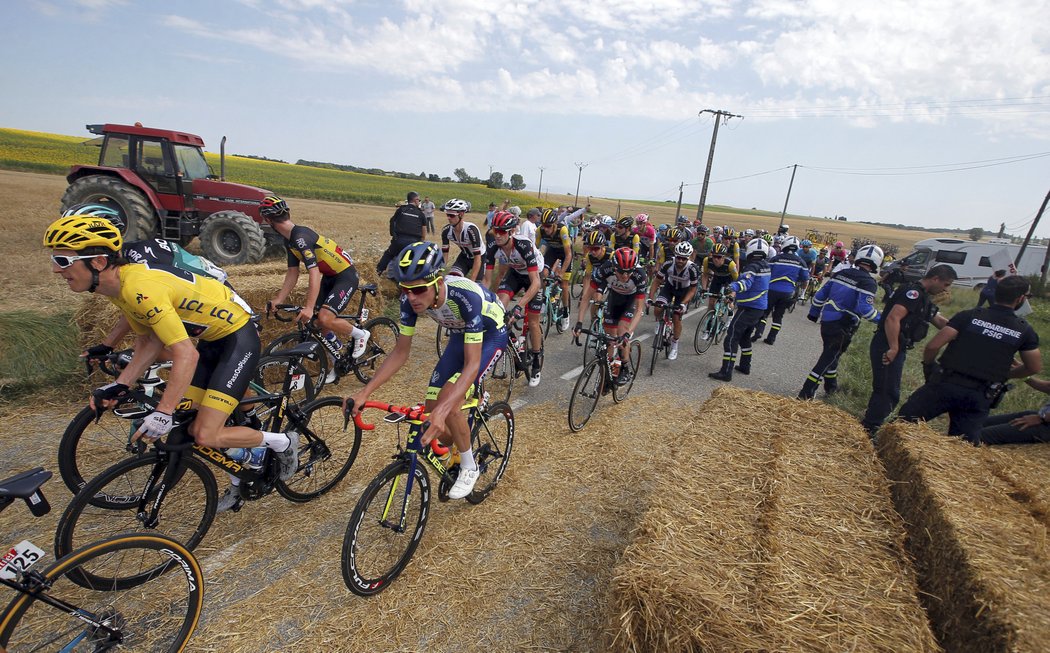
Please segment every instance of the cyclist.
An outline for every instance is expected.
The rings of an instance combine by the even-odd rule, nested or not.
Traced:
[[[728,251],[724,243],[715,245],[710,255],[704,258],[701,267],[701,284],[708,294],[708,308],[713,310],[717,298],[725,287],[738,278],[738,270],[734,261],[728,257]]]
[[[356,415],[372,393],[381,387],[408,362],[418,316],[426,314],[451,332],[449,340],[431,375],[425,403],[430,425],[419,441],[425,446],[436,438],[445,444],[454,443],[460,453],[460,471],[449,493],[451,499],[460,499],[469,495],[479,476],[470,441],[470,431],[465,412],[459,409],[500,355],[507,342],[504,307],[489,289],[461,276],[442,276],[443,258],[440,249],[431,242],[416,242],[403,249],[394,268],[394,277],[400,288],[400,335],[394,348],[376,372],[372,380],[349,399]],[[497,225],[503,212],[497,212],[492,221]]]
[[[738,279],[729,285],[730,290],[736,292],[737,311],[727,328],[724,344],[724,354],[721,369],[717,372],[709,373],[708,377],[722,381],[732,380],[737,347],[741,349],[740,364],[735,369],[745,375],[750,373],[752,351],[750,338],[752,329],[759,321],[768,305],[768,292],[770,273],[767,259],[770,249],[768,244],[762,238],[754,238],[748,245],[745,253],[746,263]]]
[[[847,259],[849,252],[844,246],[843,241],[837,241],[831,249],[828,255],[833,268]]]
[[[683,215],[679,215],[676,220],[675,228],[678,228],[683,235],[683,240],[688,241],[692,240],[694,236],[694,232],[691,226],[691,222],[687,216]]]
[[[607,246],[607,242],[604,236],[598,230],[585,236],[583,244],[585,272],[584,292],[589,285],[588,279],[592,277],[595,269],[611,259],[611,252]],[[597,290],[591,295],[590,300],[599,301],[603,299],[603,294],[601,290]],[[591,303],[590,313],[592,323],[597,314],[597,307]],[[583,306],[588,305],[590,301],[581,303],[581,313]]]
[[[675,249],[679,243],[688,241],[685,233],[676,227],[670,227],[666,233],[664,239],[655,256],[655,262],[657,267],[661,267],[673,258]]]
[[[632,231],[634,220],[627,215],[616,220],[613,233],[608,237],[610,249],[614,250],[623,247],[631,248],[638,256],[640,249],[640,239],[638,235]]]
[[[545,266],[550,269],[551,274],[560,275],[561,295],[561,310],[559,317],[561,324],[560,328],[564,330],[568,328],[571,270],[573,258],[573,247],[568,227],[558,222],[558,217],[553,209],[546,209],[541,216],[541,250]]]
[[[316,315],[318,326],[327,333],[334,333],[343,340],[354,339],[353,358],[363,356],[370,333],[337,316],[347,306],[359,283],[358,274],[351,258],[339,245],[309,228],[292,223],[289,208],[284,200],[276,196],[267,196],[260,205],[260,215],[283,238],[287,255],[287,267],[282,287],[269,303],[273,305],[281,304],[295,287],[298,280],[300,262],[306,267],[309,280],[304,305],[296,320],[300,322],[308,322]],[[326,382],[331,383],[338,381],[333,364]],[[319,299],[322,303],[320,308],[316,307]]]
[[[697,227],[696,236],[691,243],[694,250],[694,260],[701,261],[714,249],[715,241],[709,235],[710,231],[707,226],[702,224]]]
[[[607,301],[603,329],[608,336],[619,336],[620,361],[629,361],[629,344],[644,312],[643,308],[647,284],[645,272],[639,265],[637,253],[631,247],[622,247],[615,250],[610,258],[594,270],[590,283],[585,288],[581,299],[577,322],[573,330],[577,337],[583,326],[584,309],[597,292],[606,292]],[[622,365],[615,381],[618,385],[626,384],[631,378],[630,365]],[[609,354],[611,359],[616,348],[610,347]]]
[[[800,244],[801,249],[796,253],[806,266],[809,273],[812,275],[814,264],[818,257],[817,251],[814,250],[812,241],[808,239],[803,239]]]
[[[480,229],[477,225],[464,219],[464,214],[470,210],[470,204],[461,199],[450,199],[445,203],[444,208],[448,222],[441,232],[442,251],[446,258],[450,249],[450,243],[456,244],[461,250],[448,272],[453,275],[464,276],[473,281],[478,281],[484,273],[483,261],[486,250],[484,239]]]
[[[726,246],[727,250],[727,256],[733,260],[738,270],[740,269],[740,247],[731,228],[725,227],[722,233],[722,244]]]
[[[114,382],[94,390],[89,403],[97,412],[113,406],[167,346],[173,361],[169,379],[154,411],[144,419],[132,438],[154,440],[169,433],[173,425],[172,414],[184,396],[199,408],[196,418],[188,429],[197,444],[213,448],[266,446],[276,452],[282,480],[290,479],[297,469],[299,433],[274,433],[225,424],[243,396],[256,369],[261,345],[258,331],[250,320],[250,313],[232,300],[232,291],[218,281],[173,267],[128,264],[119,254],[123,243],[119,230],[106,219],[76,215],[74,209],[48,226],[42,244],[52,250],[52,271],[63,278],[73,292],[91,292],[106,296],[127,318],[136,335],[133,358]],[[238,506],[241,496],[230,487],[220,501],[219,508],[225,510]],[[196,347],[191,338],[199,339]]]
[[[674,259],[663,264],[656,274],[649,293],[653,303],[658,333],[664,310],[670,305],[672,310],[673,334],[668,359],[673,360],[677,358],[679,340],[681,333],[681,319],[686,307],[696,293],[700,274],[699,267],[692,261],[693,247],[688,241],[679,242],[674,251]]]
[[[640,213],[635,218],[635,224],[634,233],[639,237],[639,257],[642,259],[648,259],[655,258],[657,234],[655,229],[650,223],[648,214]]]
[[[770,279],[768,307],[752,337],[752,342],[757,342],[761,337],[770,316],[773,317],[769,335],[763,340],[766,344],[773,345],[781,330],[785,312],[796,300],[800,288],[804,288],[808,282],[809,276],[808,267],[797,253],[799,242],[795,236],[787,236],[783,241],[781,253],[769,260],[771,275]]]
[[[508,268],[498,285],[496,293],[505,309],[509,308],[511,301],[519,291],[523,291],[515,306],[510,312],[511,319],[521,318],[526,311],[532,316],[528,321],[531,367],[529,382],[530,387],[538,386],[543,362],[543,343],[539,317],[544,309],[544,296],[541,290],[540,268],[542,257],[534,242],[515,236],[519,219],[510,212],[500,211],[493,216],[492,227],[495,247],[488,249],[486,256],[486,283],[490,288],[494,280],[492,271],[497,263]]]

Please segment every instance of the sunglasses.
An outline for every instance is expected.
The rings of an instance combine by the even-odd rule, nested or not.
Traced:
[[[723,259],[726,257],[723,255],[719,255],[715,254],[717,255],[712,255],[712,258],[717,259]]]
[[[433,281],[422,285],[409,286],[399,285],[399,288],[402,294],[420,295],[424,293],[432,286],[437,283],[437,278]]]
[[[674,257],[677,262],[685,262],[689,260],[689,257],[680,256],[676,256]]]
[[[447,218],[457,218],[462,217],[460,214],[456,213],[446,213]]]
[[[52,262],[60,268],[65,269],[71,266],[75,262],[79,260],[88,259],[106,256],[105,254],[98,254],[96,255],[64,256],[62,255],[51,255]]]
[[[605,246],[589,246],[585,248],[588,252],[593,253],[597,253],[605,249]]]
[[[493,229],[494,234],[496,235],[500,235],[504,236],[508,235],[512,233],[512,230],[497,229]]]

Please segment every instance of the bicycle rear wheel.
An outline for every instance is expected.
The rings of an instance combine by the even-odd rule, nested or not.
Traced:
[[[630,374],[629,381],[621,385],[613,381],[613,398],[614,402],[619,403],[626,399],[632,387],[640,368],[641,352],[641,344],[636,340],[631,343],[629,351],[629,360],[623,363],[630,365]]]
[[[429,478],[422,462],[416,463],[411,494],[405,495],[410,472],[409,460],[400,459],[388,465],[368,486],[355,507],[345,533],[342,550],[342,571],[345,584],[355,594],[365,597],[373,595],[385,589],[405,569],[421,539],[428,521],[430,496]],[[400,527],[401,510],[406,509],[404,527]]]
[[[135,431],[132,420],[118,418],[107,411],[96,424],[94,411],[89,407],[84,407],[71,421],[62,436],[58,451],[58,465],[61,477],[68,488],[75,494],[91,479],[119,461],[141,454],[128,451],[130,436]]]
[[[503,349],[498,360],[493,365],[489,373],[483,380],[483,391],[488,391],[492,402],[509,401],[517,374],[517,370],[515,360],[516,354],[511,343],[508,343]]]
[[[502,477],[509,463],[514,439],[514,416],[509,404],[498,402],[487,407],[483,419],[477,419],[472,431],[471,442],[473,454],[480,473],[479,477],[471,494],[467,496],[467,501],[473,504],[479,504],[491,493]]]
[[[200,565],[189,550],[176,541],[154,535],[138,533],[109,539],[86,546],[58,560],[42,573],[49,584],[43,594],[66,602],[120,632],[123,646],[135,650],[179,652],[183,650],[196,627],[202,610],[204,582]],[[72,614],[66,614],[25,594],[18,594],[0,615],[0,646],[13,651],[87,651],[108,650],[105,632],[94,628]],[[115,567],[124,569],[121,574],[139,578],[141,582],[127,588],[106,584],[83,587],[73,581],[75,577],[96,574],[84,570],[111,569]]]
[[[120,462],[87,483],[70,502],[59,521],[54,548],[56,557],[67,555],[77,548],[108,537],[148,529],[137,516],[138,500],[160,456],[156,452]],[[149,531],[181,542],[192,551],[207,533],[214,519],[218,496],[215,477],[203,461],[186,453],[182,458],[185,468],[179,479],[168,490],[158,515],[159,523]],[[153,502],[154,496],[150,496],[148,504]]]
[[[353,372],[361,383],[368,383],[385,358],[393,349],[399,336],[399,327],[392,319],[385,317],[378,317],[370,320],[361,327],[371,334],[364,354],[354,361]],[[347,346],[353,346],[349,342]]]
[[[717,326],[715,311],[707,308],[700,316],[694,336],[694,348],[697,354],[703,354],[709,349],[715,338],[715,333]]]
[[[338,397],[326,397],[314,401],[301,408],[305,418],[301,423],[293,417],[287,426],[300,432],[299,465],[295,475],[287,481],[278,481],[275,488],[283,497],[296,502],[306,502],[330,490],[344,478],[356,459],[362,436],[360,428],[354,425],[352,429],[344,430],[345,419],[342,412],[342,400]]]
[[[313,400],[316,394],[314,383],[311,372],[302,362],[296,362],[286,357],[268,355],[260,358],[253,380],[268,393],[281,394],[284,390],[285,381],[289,374],[293,376],[288,398],[298,403],[303,403]]]
[[[330,364],[328,351],[318,341],[318,348],[314,358],[304,358],[301,363],[302,367],[311,377],[313,392],[318,393],[324,387]],[[262,351],[260,359],[278,352],[283,349],[287,349],[304,342],[317,339],[310,335],[302,338],[298,332],[293,332],[278,337],[271,341]]]
[[[576,382],[569,402],[568,413],[568,423],[571,430],[576,433],[585,426],[602,394],[607,381],[600,360],[592,359],[584,368]]]

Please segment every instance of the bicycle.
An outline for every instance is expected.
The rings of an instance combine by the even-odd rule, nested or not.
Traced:
[[[562,291],[560,277],[550,273],[544,280],[544,297],[545,305],[540,317],[542,334],[544,339],[548,337],[552,324],[556,329],[557,333],[563,333],[564,329],[562,325],[563,309],[561,301]]]
[[[587,332],[584,345],[583,358],[585,367],[595,357],[598,351],[602,349],[596,337],[591,335],[593,333],[603,333],[603,328],[606,300],[591,300],[590,304],[594,305],[596,309],[594,318],[591,322],[590,328]]]
[[[579,332],[598,343],[598,354],[586,364],[575,384],[569,401],[568,416],[569,428],[576,433],[584,427],[594,410],[599,399],[611,390],[614,402],[619,403],[626,399],[634,382],[639,366],[641,354],[641,346],[638,340],[631,341],[628,361],[620,361],[618,352],[615,361],[609,361],[608,350],[611,343],[619,343],[621,336],[609,336],[602,331],[582,329]],[[626,362],[627,370],[621,370],[619,374],[629,373],[628,380],[622,384],[618,383],[617,375],[613,368],[618,362],[621,368]],[[581,344],[577,335],[573,340],[577,347]]]
[[[694,348],[697,354],[704,354],[713,343],[718,343],[728,326],[729,318],[732,314],[731,303],[731,298],[724,290],[718,297],[714,309],[707,309],[701,314],[694,337]],[[714,297],[712,293],[703,293],[704,298]]]
[[[811,301],[813,296],[816,294],[820,284],[820,278],[811,276],[804,291],[801,298],[801,303],[805,304]]]
[[[586,264],[582,263],[573,267],[570,279],[570,295],[571,299],[579,299],[582,297],[583,287],[587,280],[586,268]],[[585,254],[577,254],[574,256],[585,256]]]
[[[669,357],[673,335],[673,312],[684,314],[684,306],[680,305],[670,306],[665,304],[663,307],[662,316],[659,322],[656,333],[653,339],[651,360],[649,368],[649,376],[653,375],[658,356],[662,352],[665,359]],[[647,305],[653,305],[653,300],[646,300]]]
[[[292,502],[306,502],[329,491],[346,476],[360,448],[360,432],[351,436],[340,430],[340,397],[320,398],[301,406],[288,398],[289,374],[283,393],[268,393],[244,398],[231,417],[232,424],[247,426],[262,424],[267,432],[283,432],[288,427],[300,434],[297,471],[288,481],[280,481],[276,455],[267,447],[259,469],[231,457],[231,451],[196,444],[187,429],[197,414],[195,409],[174,411],[173,428],[165,441],[155,441],[153,451],[118,462],[85,484],[74,497],[60,519],[55,539],[55,555],[65,555],[83,542],[118,533],[145,528],[155,532],[161,528],[193,550],[205,536],[214,520],[218,501],[217,480],[204,461],[240,479],[240,498],[251,502],[275,491]],[[137,391],[129,392],[113,412],[124,419],[140,419],[151,413],[154,400]],[[296,347],[281,355],[299,356]]]
[[[521,332],[515,333],[519,320],[512,320],[507,324],[508,340],[500,355],[494,362],[491,369],[482,382],[483,391],[488,391],[491,397],[496,401],[509,402],[516,380],[523,376],[527,376],[529,372],[528,339],[528,323],[529,317],[526,312]]]
[[[16,596],[0,613],[0,650],[25,651],[106,651],[123,646],[141,650],[182,651],[195,630],[203,608],[203,572],[194,555],[177,541],[149,534],[135,533],[95,542],[71,552],[42,571],[33,568],[47,554],[26,539],[12,547],[0,561],[0,584],[16,592]],[[0,482],[0,512],[17,499],[23,499],[34,516],[41,517],[51,509],[40,488],[53,474],[38,467]],[[118,583],[99,574],[120,567],[126,575]]]
[[[64,484],[75,494],[92,478],[129,456],[141,456],[147,452],[146,443],[130,441],[140,423],[134,420],[115,422],[104,418],[106,411],[97,412],[89,406],[84,406],[70,422],[61,437],[58,449],[58,468]],[[311,380],[302,363],[303,359],[315,354],[319,346],[314,342],[308,342],[261,359],[249,388],[248,394],[263,395],[284,392],[284,379],[290,376],[288,397],[292,400],[303,404],[315,398]],[[159,397],[165,383],[157,374],[159,370],[170,367],[170,363],[153,364],[136,386],[151,400],[122,410],[145,410],[147,414],[156,403],[151,399]],[[98,360],[99,368],[114,378],[131,358],[131,349],[112,353]],[[88,361],[89,373],[93,369]]]
[[[386,422],[399,424],[397,449],[392,462],[371,481],[354,508],[345,533],[341,557],[344,582],[354,594],[365,597],[379,593],[402,573],[422,539],[430,512],[430,478],[425,466],[430,466],[439,477],[438,499],[445,502],[458,473],[458,454],[434,440],[424,450],[420,439],[428,426],[423,406],[405,407],[367,400],[361,409],[387,410]],[[476,395],[461,408],[468,412],[468,421],[471,425],[471,446],[480,474],[474,490],[466,497],[468,502],[477,505],[489,496],[505,472],[512,452],[514,436],[514,415],[509,405],[503,402],[480,406]],[[374,424],[364,423],[360,413],[354,416],[355,432],[374,429]],[[402,447],[400,422],[408,422],[408,434]],[[351,405],[347,406],[345,419],[349,420]]]
[[[309,359],[308,367],[315,392],[319,394],[329,381],[328,376],[334,370],[336,384],[342,377],[353,373],[361,383],[367,383],[396,343],[399,332],[398,326],[393,319],[382,316],[368,319],[369,311],[364,306],[367,295],[375,296],[377,292],[376,284],[366,284],[360,287],[360,302],[357,314],[337,315],[339,319],[347,320],[371,334],[365,352],[360,358],[354,359],[352,341],[341,347],[328,339],[317,324],[316,316],[306,323],[296,321],[296,331],[275,338],[264,348],[262,355],[267,356],[293,345],[313,340],[319,343],[324,351]],[[268,307],[268,315],[272,308],[275,319],[282,322],[292,322],[294,317],[282,318],[281,313],[296,315],[302,310],[301,306],[283,304]],[[330,367],[329,359],[335,362]]]

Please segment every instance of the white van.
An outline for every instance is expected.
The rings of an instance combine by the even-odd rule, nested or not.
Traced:
[[[1020,245],[998,242],[978,242],[948,238],[932,238],[917,242],[912,253],[885,266],[883,270],[891,270],[903,264],[907,265],[905,276],[909,281],[921,279],[931,267],[941,264],[948,264],[957,271],[958,279],[953,285],[980,289],[996,269],[1010,269],[1020,249]],[[1030,245],[1026,249],[1016,272],[1025,276],[1040,274],[1046,254],[1046,247]]]

